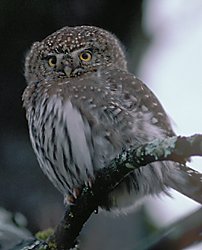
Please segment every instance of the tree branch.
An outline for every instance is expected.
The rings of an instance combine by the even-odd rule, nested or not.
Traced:
[[[137,148],[125,150],[105,168],[98,171],[95,181],[92,188],[84,187],[75,204],[68,207],[63,218],[59,224],[51,237],[47,241],[47,246],[45,242],[42,243],[49,249],[54,249],[61,250],[73,248],[77,244],[76,240],[83,226],[93,212],[93,211],[97,211],[99,205],[104,203],[107,194],[111,191],[131,172],[141,167],[156,161],[174,161],[183,164],[185,164],[188,158],[192,156],[202,156],[202,135],[197,134],[189,137],[176,136],[162,140],[158,139],[150,143],[148,143]]]
[[[158,139],[152,142],[139,147],[138,148],[125,150],[116,158],[111,162],[107,168],[102,169],[98,172],[92,189],[85,187],[84,188],[80,196],[77,200],[75,205],[68,207],[62,220],[56,229],[53,235],[47,243],[56,244],[57,249],[68,249],[72,247],[76,244],[76,239],[80,232],[84,224],[95,210],[97,210],[98,206],[103,203],[107,194],[111,191],[131,172],[135,169],[139,168],[153,162],[160,161],[169,160],[185,164],[188,158],[192,156],[202,156],[202,135],[194,135],[190,137],[183,137],[177,136],[160,140]]]
[[[152,235],[139,245],[135,248],[141,250],[148,250],[146,249],[155,250],[161,249],[168,250],[183,249],[191,245],[196,244],[202,241],[202,222],[200,218],[202,218],[202,208],[198,209],[198,210],[174,223],[169,226],[156,235]]]

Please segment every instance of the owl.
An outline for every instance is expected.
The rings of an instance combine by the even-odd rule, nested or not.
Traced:
[[[149,88],[141,81],[128,71],[125,53],[119,41],[113,34],[100,28],[89,26],[78,26],[76,27],[65,27],[50,35],[40,42],[35,42],[26,57],[25,64],[25,76],[27,83],[23,98],[32,146],[37,157],[40,167],[54,185],[65,197],[67,202],[74,203],[81,188],[89,183],[93,184],[97,171],[105,167],[124,149],[139,146],[158,138],[162,139],[174,135],[170,122],[161,104]],[[123,180],[108,196],[101,206],[108,210],[113,209],[121,211],[128,211],[147,196],[156,195],[162,192],[167,193],[167,183],[173,178],[177,179],[181,176],[174,162],[157,162],[134,171]]]

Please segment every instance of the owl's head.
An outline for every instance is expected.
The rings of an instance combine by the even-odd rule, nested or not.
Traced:
[[[55,78],[62,78],[77,77],[88,72],[94,72],[99,70],[102,68],[118,68],[123,70],[127,68],[125,56],[120,44],[117,38],[109,32],[97,27],[89,26],[80,26],[76,27],[65,27],[50,35],[40,42],[35,42],[32,47],[26,58],[25,65],[25,75],[27,82],[39,81],[44,79]]]

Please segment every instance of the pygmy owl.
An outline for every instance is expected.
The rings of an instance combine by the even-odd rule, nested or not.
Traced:
[[[47,37],[40,42],[35,42],[26,58],[25,67],[25,76],[28,85],[23,94],[24,105],[28,122],[31,142],[41,168],[60,192],[72,202],[72,198],[77,196],[75,190],[89,182],[93,182],[97,170],[104,167],[121,152],[123,148],[138,146],[157,138],[163,138],[175,135],[168,118],[163,108],[155,96],[147,86],[128,71],[125,55],[118,39],[110,33],[100,28],[89,26],[79,26],[77,27],[65,27]],[[115,208],[121,209],[131,207],[146,196],[167,192],[165,183],[174,177],[178,178],[179,173],[174,162],[160,162],[151,164],[133,172],[126,178],[109,194],[105,205],[106,209]]]

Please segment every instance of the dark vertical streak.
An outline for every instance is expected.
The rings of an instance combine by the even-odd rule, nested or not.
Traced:
[[[63,159],[63,163],[66,170],[68,174],[68,177],[70,177],[73,184],[75,181],[74,180],[78,181],[76,180],[79,178],[76,177],[73,171],[71,171],[70,166],[69,168],[67,164],[68,160],[65,153],[64,148],[62,148]]]
[[[65,134],[65,138],[67,139],[69,150],[69,159],[71,165],[73,162],[72,147],[71,141],[69,135],[67,127],[65,125],[64,130]]]
[[[59,182],[61,185],[58,186],[59,190],[60,190],[62,191],[60,187],[61,187],[62,184],[63,189],[64,187],[65,189],[67,185],[69,188],[69,186],[66,181],[64,177],[63,176],[58,174],[58,171],[56,171],[56,166],[46,157],[45,156],[45,160],[48,161],[49,165],[50,163],[50,166],[52,169],[56,177]]]
[[[51,142],[53,146],[53,158],[56,162],[57,158],[57,148],[55,140],[55,128],[52,122],[52,129],[51,133],[52,131],[51,136]]]
[[[80,177],[80,173],[81,175],[79,167],[75,162],[75,167],[77,176]]]

